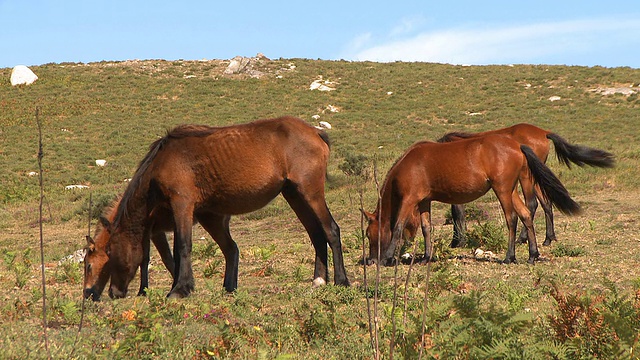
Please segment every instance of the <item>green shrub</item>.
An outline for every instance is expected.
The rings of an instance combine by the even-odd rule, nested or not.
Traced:
[[[507,245],[507,240],[504,231],[504,227],[491,222],[485,222],[487,223],[482,223],[475,226],[467,233],[467,247],[475,249],[476,248],[497,252],[505,250]]]
[[[551,250],[552,254],[557,257],[576,257],[581,256],[585,254],[585,250],[580,247],[572,247],[562,243],[558,243],[555,248]]]

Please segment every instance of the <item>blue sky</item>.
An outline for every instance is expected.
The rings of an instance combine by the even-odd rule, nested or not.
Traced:
[[[0,68],[63,62],[87,62],[135,59],[230,59],[237,55],[253,56],[260,52],[270,58],[302,58],[336,60],[418,61],[460,64],[554,64],[640,68],[640,4],[637,0],[599,1],[426,1],[397,0],[385,1],[213,1],[119,1],[91,1],[0,0]]]

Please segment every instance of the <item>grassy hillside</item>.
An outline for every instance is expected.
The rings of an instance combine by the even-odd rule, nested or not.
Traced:
[[[427,339],[424,351],[431,356],[468,358],[501,357],[493,350],[542,358],[591,354],[631,356],[630,349],[638,344],[639,310],[633,299],[640,285],[640,246],[638,208],[640,177],[640,69],[553,66],[456,66],[422,63],[359,63],[299,59],[260,60],[253,66],[265,75],[255,79],[246,74],[223,75],[229,61],[136,61],[83,64],[48,64],[31,68],[40,78],[31,87],[10,87],[10,69],[0,69],[0,202],[0,290],[0,358],[46,357],[43,347],[38,220],[39,185],[37,177],[38,132],[34,110],[38,107],[43,132],[44,234],[50,345],[53,357],[125,357],[208,358],[371,358],[366,296],[372,292],[363,287],[362,248],[359,193],[366,209],[372,210],[376,200],[375,176],[380,182],[395,159],[415,140],[435,139],[450,131],[483,131],[525,122],[552,130],[574,143],[605,149],[617,155],[615,169],[565,168],[552,157],[548,164],[584,209],[584,214],[577,217],[556,216],[557,243],[541,249],[543,259],[534,266],[526,265],[526,246],[517,247],[518,264],[506,266],[496,261],[475,261],[472,248],[448,249],[452,228],[444,224],[448,206],[436,203],[433,216],[439,259],[431,268],[427,309]],[[329,121],[332,145],[327,196],[328,205],[341,228],[346,264],[353,287],[312,289],[313,251],[305,232],[282,197],[258,212],[233,218],[231,231],[241,251],[239,292],[227,296],[222,289],[223,258],[208,235],[198,225],[194,232],[196,291],[190,298],[173,303],[163,300],[172,282],[153,249],[150,297],[86,304],[83,331],[74,345],[80,317],[83,266],[57,261],[83,247],[90,191],[95,202],[92,229],[102,208],[124,189],[151,142],[179,123],[199,123],[220,126],[283,115],[298,116],[313,124]],[[398,323],[396,356],[412,358],[419,347],[427,266],[414,267],[407,294],[407,321]],[[392,331],[391,308],[394,285],[393,267],[381,269],[379,321],[381,352],[388,353]],[[483,219],[469,223],[470,230],[492,236],[507,236],[501,209],[490,193],[475,204]],[[324,92],[308,88],[319,77],[336,90]],[[536,221],[539,245],[544,239],[544,225],[541,208]],[[632,95],[602,93],[603,88],[635,89]],[[398,294],[404,294],[404,279],[409,266],[400,266]],[[90,187],[84,190],[64,190],[73,183]],[[576,322],[557,320],[569,318],[572,308],[578,313]],[[106,159],[107,166],[96,167],[95,159]],[[376,269],[368,268],[370,286]],[[497,259],[505,254],[496,245]]]

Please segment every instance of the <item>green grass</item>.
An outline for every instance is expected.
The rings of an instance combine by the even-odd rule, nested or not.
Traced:
[[[409,266],[400,266],[395,357],[415,358],[420,343],[423,313],[427,318],[425,355],[431,358],[534,358],[625,357],[637,352],[638,315],[636,266],[640,261],[637,214],[640,180],[640,99],[636,96],[603,96],[588,90],[601,86],[629,86],[640,78],[640,69],[552,66],[457,66],[423,63],[383,63],[281,59],[263,63],[264,78],[223,77],[226,61],[135,61],[86,64],[48,64],[31,68],[40,78],[30,87],[11,88],[7,80],[0,83],[0,291],[0,358],[46,358],[43,347],[38,222],[39,185],[37,175],[38,135],[34,109],[38,106],[43,127],[44,229],[49,344],[54,358],[217,358],[278,359],[372,358],[366,300],[373,292],[374,267],[367,268],[368,288],[363,287],[359,192],[366,209],[372,211],[376,201],[375,177],[380,183],[389,168],[405,149],[417,140],[436,139],[450,131],[483,131],[525,122],[552,130],[574,143],[605,149],[618,157],[615,169],[564,168],[551,155],[548,164],[585,211],[575,218],[556,213],[557,243],[541,249],[541,262],[526,266],[527,246],[517,246],[518,264],[506,266],[494,261],[476,261],[470,249],[448,249],[453,228],[445,224],[448,205],[433,204],[433,231],[438,259],[431,267],[426,313],[423,309],[428,267],[414,266],[407,290],[406,322],[403,315],[404,280]],[[297,116],[316,124],[315,115],[332,124],[327,202],[341,229],[347,271],[353,286],[347,289],[330,286],[312,290],[313,249],[303,227],[281,197],[260,211],[232,218],[231,231],[240,248],[239,291],[231,296],[222,291],[223,256],[200,226],[194,228],[194,271],[197,289],[189,299],[166,301],[171,280],[153,249],[149,297],[85,303],[84,326],[76,344],[82,299],[82,268],[58,263],[61,258],[83,247],[90,191],[95,205],[93,229],[99,212],[122,191],[151,143],[178,123],[200,123],[219,126],[284,115]],[[477,201],[482,216],[468,224],[491,237],[493,250],[501,259],[507,230],[495,196],[488,195]],[[394,268],[381,269],[378,333],[381,352],[388,356],[392,330],[391,313],[394,288]],[[309,84],[319,76],[337,83],[335,92],[309,91]],[[541,208],[535,222],[540,246],[545,229]],[[566,323],[572,309],[583,315],[575,326]],[[65,190],[71,184],[88,185],[90,190]],[[11,69],[0,69],[0,78],[8,80]],[[95,159],[107,159],[106,167],[95,167]],[[337,113],[323,111],[329,104],[341,109]],[[550,96],[559,96],[563,99],[551,103]],[[137,291],[136,279],[129,292]]]

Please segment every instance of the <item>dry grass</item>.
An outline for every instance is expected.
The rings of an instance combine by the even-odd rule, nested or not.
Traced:
[[[636,269],[640,259],[640,223],[636,204],[640,196],[639,100],[632,96],[596,94],[589,89],[633,83],[639,70],[540,66],[490,67],[460,67],[432,64],[383,64],[290,60],[265,61],[257,68],[269,75],[257,80],[244,75],[222,76],[228,61],[143,61],[88,64],[49,64],[34,69],[40,78],[32,88],[0,88],[0,248],[5,259],[0,265],[1,357],[43,356],[39,306],[41,299],[38,245],[37,180],[27,175],[34,168],[37,145],[33,117],[34,105],[40,105],[45,125],[45,255],[51,338],[56,358],[70,353],[79,320],[82,268],[58,264],[58,260],[84,246],[88,192],[63,190],[65,185],[76,183],[90,185],[94,198],[109,199],[125,189],[122,180],[130,177],[149,144],[168,127],[186,122],[222,125],[287,114],[309,119],[316,113],[335,127],[330,132],[333,143],[327,201],[341,228],[346,267],[354,289],[312,290],[313,250],[305,231],[281,197],[260,212],[234,218],[230,229],[240,248],[239,294],[228,296],[223,294],[221,253],[209,256],[203,250],[212,239],[197,225],[194,232],[196,291],[190,299],[166,304],[163,299],[172,283],[156,252],[152,250],[151,297],[88,304],[85,330],[75,355],[79,357],[107,356],[120,357],[161,355],[168,358],[209,357],[271,358],[288,354],[318,358],[350,356],[363,358],[369,355],[366,309],[362,280],[359,202],[358,191],[364,189],[364,206],[371,210],[375,203],[375,186],[371,177],[374,160],[382,176],[401,152],[416,140],[435,139],[449,130],[480,131],[526,121],[553,130],[573,142],[605,149],[617,154],[618,166],[612,170],[565,169],[552,159],[549,164],[585,211],[580,217],[566,217],[556,211],[556,230],[559,240],[550,247],[541,247],[541,262],[527,266],[525,245],[517,248],[518,265],[475,260],[471,249],[449,249],[435,265],[432,287],[439,289],[433,305],[444,304],[453,296],[479,291],[496,303],[529,312],[542,322],[555,306],[548,284],[555,283],[564,292],[606,293],[605,278],[625,293],[634,293],[640,277]],[[427,268],[421,265],[414,270],[409,289],[410,311],[417,316],[420,312]],[[446,205],[435,204],[433,237],[448,245],[453,227],[444,224]],[[501,211],[492,195],[485,196],[479,204],[489,215],[489,220],[504,227]],[[347,158],[365,160],[364,178],[346,176],[340,169]],[[307,89],[319,74],[338,83],[336,91],[323,93]],[[394,269],[382,268],[382,305],[387,307]],[[559,245],[582,249],[582,256],[554,256],[552,250]],[[545,231],[542,216],[535,221],[540,245]],[[97,158],[107,158],[105,169],[93,165]],[[329,105],[338,106],[339,113],[321,112]],[[213,311],[220,315],[216,321],[203,319]],[[0,77],[8,78],[9,69],[0,69]],[[563,98],[559,101],[548,101],[553,94]],[[124,340],[138,336],[137,345]],[[401,279],[409,267],[400,266]],[[388,314],[383,313],[383,324],[389,324]],[[135,280],[129,291],[138,290]],[[16,256],[12,266],[6,258]]]

